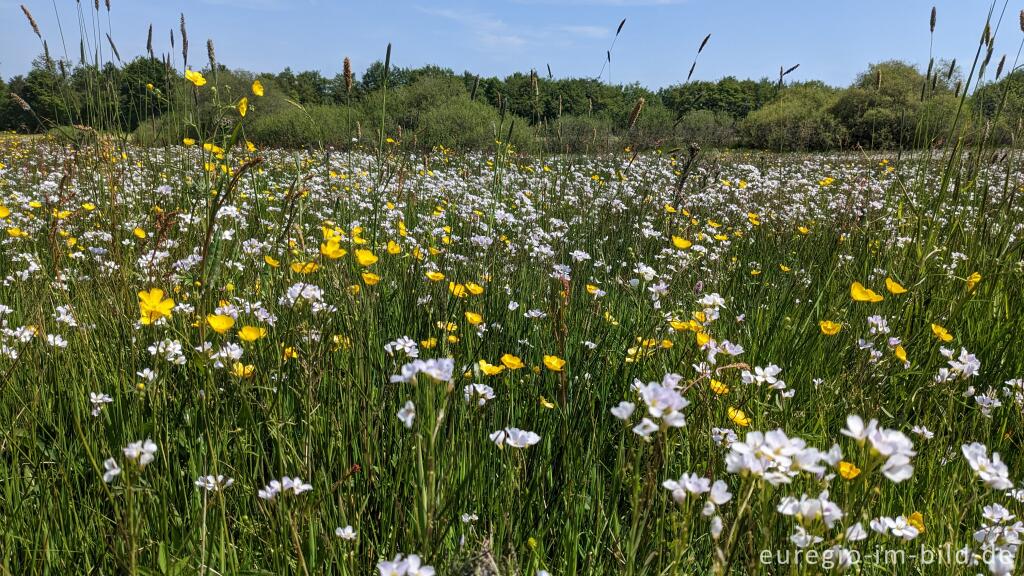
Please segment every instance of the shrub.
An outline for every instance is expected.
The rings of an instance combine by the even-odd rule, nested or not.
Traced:
[[[316,105],[307,107],[291,106],[274,113],[259,116],[246,126],[245,132],[248,139],[257,144],[267,146],[301,148],[320,145],[338,148],[349,146],[357,135],[357,122],[361,120],[358,112],[352,108],[341,106]],[[362,122],[363,131],[367,130],[366,122]]]
[[[416,144],[422,148],[431,148],[439,145],[462,150],[486,148],[493,145],[494,141],[507,139],[507,130],[512,127],[512,143],[520,148],[533,148],[533,136],[524,120],[518,119],[513,127],[510,118],[506,118],[502,135],[498,133],[500,121],[499,115],[492,107],[480,102],[470,101],[466,96],[436,105],[425,111],[420,118],[419,129],[416,134]]]
[[[584,116],[576,116],[568,115],[547,124],[544,131],[544,147],[548,152],[563,153],[583,153],[605,151],[611,147],[612,137],[612,128],[610,119]]]
[[[676,130],[680,140],[685,143],[695,142],[706,148],[725,148],[735,145],[737,141],[736,121],[727,113],[708,110],[693,110],[683,115],[678,122]]]
[[[835,101],[835,90],[817,83],[810,83],[787,88],[773,101],[763,108],[752,113],[743,121],[741,128],[743,143],[748,147],[780,151],[789,150],[827,150],[842,147],[846,140],[846,130],[828,110]]]

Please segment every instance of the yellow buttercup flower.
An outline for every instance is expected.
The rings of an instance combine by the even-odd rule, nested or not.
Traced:
[[[870,302],[874,303],[882,301],[883,297],[879,294],[865,287],[859,282],[852,282],[850,289],[850,293],[852,300],[860,302]]]
[[[246,116],[248,109],[248,97],[242,97],[239,101],[237,105],[237,109],[240,116],[244,118]]]
[[[522,368],[525,366],[521,359],[515,355],[509,354],[504,354],[500,359],[502,364],[506,367],[511,370],[517,370]]]
[[[172,310],[175,304],[173,299],[168,298],[164,299],[164,291],[158,288],[152,288],[147,291],[142,291],[138,293],[140,313],[140,322],[144,325],[149,325],[158,320],[165,317],[170,318]]]
[[[978,272],[974,272],[966,279],[967,287],[967,291],[972,291],[975,287],[982,279],[982,275]]]
[[[264,260],[266,264],[274,268],[280,267],[280,262],[274,258],[269,255],[265,255]]]
[[[378,257],[374,255],[372,251],[364,249],[357,249],[355,252],[356,259],[360,266],[364,266],[364,267],[372,265],[378,261]]]
[[[301,274],[310,274],[318,270],[319,266],[316,262],[309,261],[311,262],[293,262],[290,267],[293,272]]]
[[[543,363],[549,370],[558,372],[562,371],[566,363],[565,360],[553,355],[545,355],[543,358]]]
[[[553,409],[557,406],[555,404],[547,400],[544,396],[540,396],[539,402],[542,407],[546,409]]]
[[[326,243],[322,243],[320,247],[320,251],[322,255],[332,260],[340,258],[347,254],[347,249],[341,248],[337,241],[332,240]]]
[[[426,277],[430,280],[435,282],[443,280],[445,278],[444,274],[438,271],[426,271]]]
[[[250,364],[248,365],[244,365],[240,362],[235,362],[232,366],[232,375],[239,378],[251,378],[255,372],[255,366]]]
[[[895,357],[905,364],[908,362],[907,357],[906,351],[902,345],[897,345],[894,349],[894,353]]]
[[[137,227],[133,229],[133,235],[138,238],[141,239],[145,239],[147,235],[145,231],[141,228]]]
[[[483,294],[484,290],[483,286],[473,282],[468,282],[465,286],[469,293],[473,295],[478,295]]]
[[[242,341],[251,342],[258,340],[266,336],[267,332],[266,328],[246,325],[241,328],[238,332],[238,336]]]
[[[887,277],[885,281],[885,285],[887,289],[891,294],[895,295],[904,294],[907,290],[903,286],[891,278]]]
[[[200,87],[206,84],[208,82],[203,75],[199,72],[188,69],[185,73],[185,77],[188,81],[192,82],[195,86]]]
[[[843,326],[839,323],[828,320],[823,320],[819,322],[819,326],[822,333],[828,336],[832,336],[838,334]]]
[[[401,246],[393,240],[389,240],[387,246],[387,252],[392,255],[400,254],[402,250]]]
[[[219,334],[224,334],[233,327],[235,320],[231,316],[212,314],[207,316],[206,320],[208,324],[213,330]]]
[[[672,242],[674,247],[681,250],[686,250],[692,246],[692,242],[686,239],[676,236],[672,236]]]
[[[860,475],[861,471],[854,463],[843,460],[838,463],[838,470],[841,477],[847,480],[851,480]]]
[[[259,79],[253,81],[251,88],[252,92],[255,96],[262,97],[264,94],[264,87]]]
[[[362,273],[362,278],[363,282],[369,286],[375,286],[380,282],[381,278],[380,276],[371,272],[367,271]]]
[[[714,379],[710,379],[710,387],[713,393],[717,395],[725,395],[730,391],[729,387],[722,382],[718,380]]]
[[[10,216],[10,211],[6,206],[0,205],[0,219],[5,219]]]
[[[735,425],[742,427],[748,427],[752,421],[740,408],[728,407],[727,412],[728,417]]]
[[[482,323],[483,319],[482,315],[478,313],[470,311],[466,311],[465,316],[466,320],[472,325],[478,325]]]
[[[924,523],[923,514],[916,511],[907,518],[907,523],[917,529],[921,533],[925,533],[925,527]]]
[[[944,342],[949,342],[953,340],[953,336],[949,333],[947,329],[940,325],[932,323],[931,325],[931,329],[934,335],[940,340]]]
[[[485,375],[490,376],[494,376],[499,374],[506,368],[503,366],[489,364],[485,359],[480,359],[478,363],[480,369]]]

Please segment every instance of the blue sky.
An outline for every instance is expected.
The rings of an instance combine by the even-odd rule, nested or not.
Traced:
[[[219,60],[230,67],[261,71],[317,69],[331,77],[339,71],[344,57],[350,56],[357,74],[375,59],[382,59],[387,42],[394,43],[393,63],[404,67],[435,63],[455,70],[502,76],[534,68],[544,74],[549,63],[556,77],[597,76],[620,19],[628,19],[613,52],[611,78],[614,83],[637,82],[655,88],[683,81],[697,47],[706,33],[713,35],[697,66],[696,79],[775,76],[780,65],[801,64],[791,79],[820,79],[835,85],[847,85],[868,63],[896,57],[926,66],[929,46],[928,16],[933,3],[939,8],[934,50],[939,57],[971,60],[990,4],[987,0],[535,0],[189,0],[180,2],[149,0],[113,0],[109,26],[122,56],[144,53],[147,25],[154,24],[156,51],[168,51],[168,30],[177,29],[181,11],[187,19],[193,62],[205,63],[205,39],[213,37]],[[18,1],[0,0],[0,76],[9,77],[26,71],[41,47],[20,13]],[[63,51],[53,4],[57,5],[69,52],[78,58],[78,27],[74,0],[26,0],[56,55]],[[1016,8],[1010,7],[997,41],[995,61],[1006,51],[1012,63],[1022,36],[1017,24]],[[107,13],[102,11],[102,27],[107,30]],[[82,6],[91,8],[91,0],[82,0]]]

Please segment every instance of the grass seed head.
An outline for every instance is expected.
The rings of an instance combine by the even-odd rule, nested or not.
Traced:
[[[41,39],[41,34],[40,29],[36,21],[31,13],[27,7],[23,3],[20,7],[27,19],[34,33]],[[1022,12],[1022,18],[1024,18],[1024,12]]]

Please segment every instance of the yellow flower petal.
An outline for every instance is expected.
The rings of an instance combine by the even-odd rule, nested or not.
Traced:
[[[226,315],[212,314],[207,316],[206,320],[208,325],[216,332],[219,334],[223,334],[232,328],[235,322],[233,317]]]
[[[553,355],[545,355],[543,358],[543,363],[549,370],[558,372],[563,370],[566,363],[565,360]]]
[[[882,301],[883,297],[872,290],[866,288],[859,282],[852,282],[850,289],[850,293],[852,300],[860,302],[870,302],[874,303]]]
[[[887,277],[885,281],[886,288],[891,294],[895,295],[904,294],[907,290],[903,286],[891,278]]]

